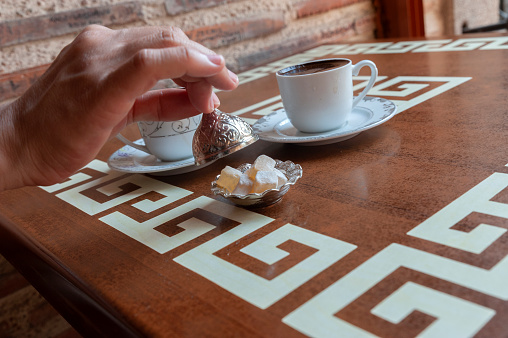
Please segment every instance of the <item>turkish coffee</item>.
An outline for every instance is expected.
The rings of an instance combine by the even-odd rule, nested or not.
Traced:
[[[278,75],[283,76],[287,76],[304,75],[316,73],[325,71],[344,66],[348,64],[348,61],[344,60],[322,60],[320,61],[312,62],[300,64],[288,67],[278,72]]]

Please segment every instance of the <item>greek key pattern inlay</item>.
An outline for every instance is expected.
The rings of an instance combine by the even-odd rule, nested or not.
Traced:
[[[143,175],[127,175],[113,171],[103,161],[93,160],[85,169],[87,173],[77,173],[66,182],[42,189],[120,232],[118,237],[125,236],[162,255],[174,250],[202,236],[207,236],[207,240],[174,257],[173,261],[260,309],[269,311],[269,307],[291,295],[293,291],[305,284],[312,284],[315,277],[322,274],[358,249],[355,244],[293,224],[287,223],[257,236],[255,241],[248,238],[275,220],[256,212],[229,205],[205,196],[198,196],[176,207],[168,208],[170,204],[189,196],[192,192]],[[481,266],[396,243],[390,244],[310,298],[281,318],[282,322],[308,336],[326,336],[331,332],[340,332],[342,336],[371,337],[377,335],[364,326],[369,320],[384,320],[377,324],[399,332],[403,331],[405,319],[417,312],[435,319],[423,326],[419,336],[440,337],[452,332],[454,336],[467,337],[473,336],[495,317],[496,311],[487,302],[479,303],[462,297],[446,288],[429,287],[428,280],[490,297],[502,301],[508,301],[508,256],[504,253],[497,257],[484,254],[492,247],[502,250],[508,212],[508,204],[497,201],[493,198],[508,189],[508,173],[495,172],[406,234],[412,237],[483,257]],[[276,268],[274,278],[266,278],[256,272],[283,260],[290,255],[300,260],[296,265]],[[476,226],[467,233],[453,228],[463,219],[473,217]],[[364,311],[365,322],[349,322],[342,314],[352,311]],[[282,245],[288,241],[299,243],[301,249],[310,248],[307,254],[297,251],[287,252]],[[248,265],[234,263],[230,257],[242,254],[252,258]],[[151,217],[140,219],[129,217],[126,207],[135,209]],[[374,289],[382,296],[370,305],[363,301]],[[184,230],[176,233],[164,230],[175,226]],[[130,183],[136,188],[125,191],[126,183]],[[147,197],[154,194],[161,196],[155,201]]]

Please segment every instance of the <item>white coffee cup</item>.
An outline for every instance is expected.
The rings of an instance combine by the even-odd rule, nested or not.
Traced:
[[[201,121],[202,114],[181,120],[167,122],[153,121],[144,121],[138,122],[138,127],[145,144],[144,146],[131,142],[119,133],[116,137],[129,146],[153,155],[162,161],[167,162],[172,162],[187,159],[193,157],[192,147],[192,143],[195,132]]]
[[[284,108],[288,118],[295,128],[302,132],[311,133],[325,132],[339,128],[345,124],[353,109],[365,96],[375,83],[378,72],[376,66],[372,61],[364,60],[353,65],[351,60],[342,58],[332,58],[312,61],[284,68],[276,73],[277,80]],[[371,75],[367,85],[360,95],[353,99],[353,86],[352,75],[358,75],[360,69],[367,65],[371,70]]]

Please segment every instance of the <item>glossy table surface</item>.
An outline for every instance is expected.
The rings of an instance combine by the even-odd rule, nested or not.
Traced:
[[[416,41],[379,41],[323,46],[240,74],[241,84],[236,91],[220,94],[221,110],[239,116],[252,123],[282,108],[274,72],[285,66],[317,58],[347,57],[355,63],[366,58],[377,63],[380,77],[368,96],[390,100],[398,106],[397,114],[384,123],[346,140],[323,145],[260,141],[206,167],[185,173],[170,169],[158,175],[110,170],[106,162],[122,145],[118,140],[109,141],[97,158],[68,181],[52,187],[31,187],[0,193],[0,253],[4,254],[83,335],[162,336],[262,336],[266,337],[309,336],[356,336],[505,337],[508,333],[508,235],[508,61],[508,36],[491,34]],[[235,166],[252,161],[261,154],[300,164],[304,174],[279,203],[258,210],[238,207],[210,192],[210,183],[225,165]],[[356,93],[364,87],[366,73],[354,79]],[[123,134],[132,139],[139,137],[133,125]]]

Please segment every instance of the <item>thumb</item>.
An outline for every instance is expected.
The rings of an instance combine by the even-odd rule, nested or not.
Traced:
[[[150,91],[136,99],[136,100],[129,113],[128,121],[136,122],[141,121],[172,121],[186,118],[200,114],[201,112],[196,109],[189,99],[188,92],[184,89],[164,89]]]

